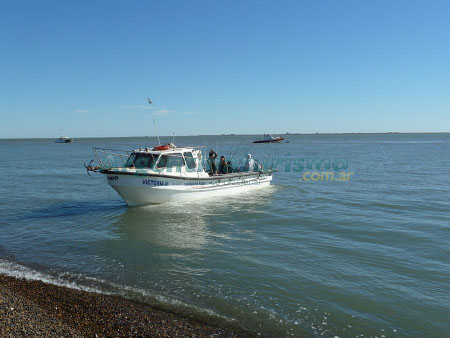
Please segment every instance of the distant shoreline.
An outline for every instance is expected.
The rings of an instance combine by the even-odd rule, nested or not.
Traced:
[[[0,336],[97,336],[101,337],[110,336],[146,336],[163,337],[186,336],[209,337],[237,337],[252,336],[247,332],[239,332],[213,325],[206,324],[188,317],[152,307],[148,305],[119,297],[78,290],[37,281],[21,279],[0,274]]]
[[[436,134],[450,134],[450,132],[375,132],[371,133],[367,132],[337,133],[318,133],[273,133],[273,135],[294,136],[300,136],[333,135],[413,135]],[[199,135],[175,135],[175,138],[180,137],[204,137],[217,136],[221,137],[240,136],[253,136],[258,137],[264,134],[201,134]],[[74,139],[93,139],[116,138],[156,138],[156,136],[152,136],[97,136],[81,137],[73,136]],[[23,140],[44,139],[48,139],[53,140],[59,138],[55,136],[56,137],[41,137],[19,138],[0,138],[0,140]],[[160,138],[168,138],[172,139],[172,135],[160,135]]]

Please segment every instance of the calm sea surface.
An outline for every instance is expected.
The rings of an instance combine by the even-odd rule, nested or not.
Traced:
[[[228,157],[238,150],[235,159],[248,152],[260,159],[276,158],[278,164],[272,187],[258,192],[191,203],[129,208],[100,174],[86,175],[83,163],[93,158],[91,147],[126,149],[155,145],[155,138],[115,138],[79,139],[73,144],[56,144],[50,139],[16,140],[0,140],[0,273],[43,280],[63,285],[121,295],[212,321],[226,322],[269,336],[312,336],[339,337],[376,336],[380,337],[405,336],[444,337],[449,333],[450,297],[450,134],[381,134],[377,135],[288,135],[286,144],[255,144],[249,148],[252,137],[230,136],[178,137],[177,145],[202,145],[215,148]],[[337,176],[333,163],[346,172],[353,172],[348,181],[310,181],[300,180],[308,170],[308,159],[330,159],[331,167],[326,170],[324,161],[317,172],[332,172]]]

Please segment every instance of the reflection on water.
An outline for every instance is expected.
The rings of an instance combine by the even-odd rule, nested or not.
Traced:
[[[203,215],[199,210],[186,205],[172,206],[163,205],[159,206],[147,206],[131,208],[127,208],[119,218],[112,224],[117,227],[118,231],[123,231],[130,239],[137,240],[143,240],[148,243],[164,247],[186,249],[200,249],[206,245],[208,241],[208,229]]]
[[[266,189],[219,200],[215,199],[204,201],[197,201],[193,203],[175,203],[128,208],[112,223],[118,229],[115,231],[122,231],[132,240],[143,240],[150,244],[171,248],[200,250],[213,242],[216,237],[226,237],[226,234],[216,232],[213,224],[229,223],[234,213],[245,208],[254,213],[259,213],[264,209],[264,205],[271,202],[272,192],[277,188],[271,187]]]

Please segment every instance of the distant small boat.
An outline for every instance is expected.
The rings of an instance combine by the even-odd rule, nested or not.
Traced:
[[[282,137],[275,137],[270,134],[264,134],[264,139],[260,140],[253,141],[253,143],[277,143],[282,141],[285,139]]]
[[[55,143],[72,143],[73,141],[73,139],[68,137],[69,136],[64,135],[64,133],[62,130],[62,134],[57,140],[56,138]]]

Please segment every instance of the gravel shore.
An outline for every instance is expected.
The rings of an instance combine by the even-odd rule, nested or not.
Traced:
[[[92,293],[44,283],[40,281],[32,281],[0,275],[0,336],[68,336],[87,337],[137,336],[170,337],[190,336],[201,337],[242,337],[248,334],[219,327],[214,327],[180,315],[157,309],[147,305],[118,297]]]

